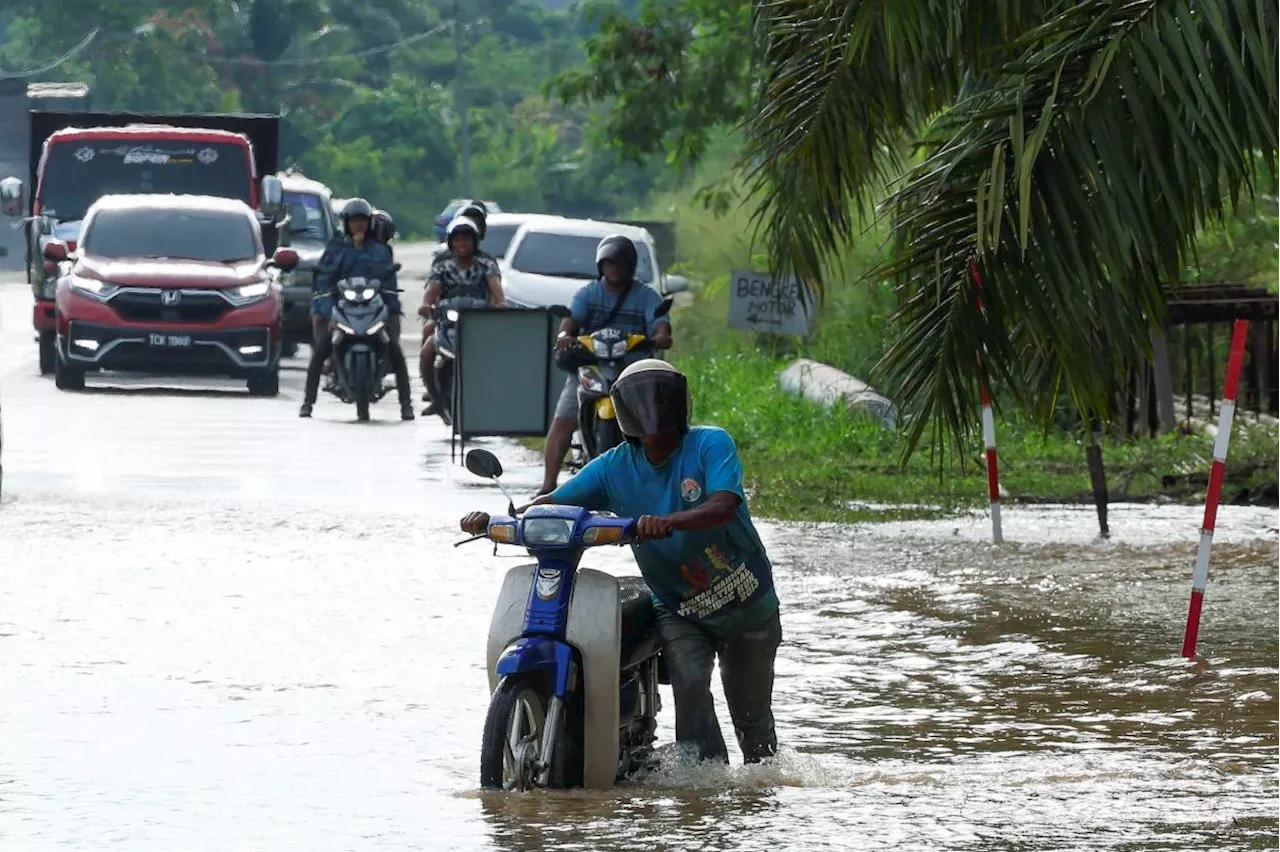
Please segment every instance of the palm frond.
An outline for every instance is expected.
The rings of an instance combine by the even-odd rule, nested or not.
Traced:
[[[955,84],[953,105],[933,117],[923,137],[927,158],[910,171],[885,206],[894,224],[894,256],[873,274],[893,279],[900,295],[899,340],[882,362],[906,409],[914,411],[911,448],[931,421],[962,442],[976,423],[978,385],[983,381],[1026,409],[1048,413],[1064,390],[1080,408],[1109,418],[1115,411],[1114,372],[1149,351],[1151,331],[1164,320],[1164,284],[1177,280],[1194,231],[1223,214],[1224,200],[1253,190],[1258,161],[1274,176],[1277,146],[1276,7],[1254,0],[1085,0],[1055,5],[1049,13],[999,45],[992,55],[1006,57],[997,68],[976,66],[958,76],[914,37],[898,48],[877,47],[877,57],[922,54],[945,85]],[[803,106],[820,93],[788,96],[773,117],[752,127],[764,167],[767,212],[761,220],[780,267],[811,275],[849,233],[838,216],[824,228],[797,211],[834,209],[859,194],[884,162],[869,147],[928,105],[922,101],[893,113],[881,95],[828,91],[825,111]],[[771,147],[789,109],[800,128],[785,146]],[[982,272],[984,311],[980,311],[968,266],[975,256]],[[871,84],[902,88],[903,75],[885,70]],[[857,120],[878,124],[844,124],[849,150],[840,151],[840,125]],[[939,37],[945,46],[962,40],[952,33]],[[983,26],[982,33],[998,31],[998,19]],[[974,45],[962,65],[983,53]]]

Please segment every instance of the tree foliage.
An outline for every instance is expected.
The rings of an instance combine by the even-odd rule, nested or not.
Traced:
[[[772,0],[757,6],[759,30],[768,43],[763,67],[768,83],[761,108],[749,125],[749,153],[759,164],[754,177],[764,199],[759,218],[778,269],[821,283],[823,271],[856,228],[856,213],[889,178],[906,170],[884,207],[896,235],[893,255],[876,273],[895,282],[902,306],[895,319],[901,337],[883,361],[914,417],[912,445],[930,423],[961,441],[975,424],[980,383],[993,383],[1004,399],[1049,416],[1064,391],[1080,409],[1110,416],[1116,406],[1114,375],[1150,349],[1150,333],[1165,316],[1165,286],[1180,279],[1197,229],[1220,221],[1239,198],[1275,184],[1277,139],[1276,6],[1254,0],[906,0]],[[922,157],[913,164],[900,157],[902,139],[919,138]]]
[[[82,80],[90,83],[94,108],[154,111],[275,111],[283,115],[282,148],[286,161],[328,182],[339,195],[363,194],[394,213],[405,232],[424,234],[448,199],[461,195],[459,125],[453,97],[458,68],[451,6],[396,0],[366,0],[358,5],[322,0],[193,0],[181,3],[156,0],[12,0],[0,22],[0,69],[20,72],[42,66],[74,47],[92,27],[100,31],[86,51],[32,80]],[[639,163],[620,168],[613,153],[593,145],[581,129],[589,118],[583,109],[549,105],[541,92],[549,79],[582,62],[581,43],[591,25],[583,15],[572,11],[550,12],[530,2],[486,0],[462,6],[466,28],[463,41],[474,194],[497,200],[505,207],[604,216],[635,205],[659,174],[660,158],[642,156]],[[387,45],[420,33],[432,34],[388,50]]]
[[[590,20],[598,23],[599,32],[586,39],[586,65],[561,74],[553,84],[553,91],[567,102],[595,109],[597,140],[638,161],[655,154],[664,154],[669,161],[694,162],[705,152],[709,139],[721,129],[747,116],[753,93],[751,68],[755,52],[749,3],[738,0],[642,0],[634,15],[628,9],[597,1],[585,7]]]

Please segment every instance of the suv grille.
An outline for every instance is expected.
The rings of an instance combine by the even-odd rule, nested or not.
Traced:
[[[162,291],[148,290],[135,290],[124,288],[110,299],[110,304],[124,319],[135,322],[163,322],[186,323],[214,322],[232,307],[223,297],[214,291],[200,292],[182,291],[179,303],[171,306],[162,304]]]

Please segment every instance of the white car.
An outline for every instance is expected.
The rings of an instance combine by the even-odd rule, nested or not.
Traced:
[[[522,213],[504,213],[493,213],[486,217],[486,233],[481,245],[482,250],[494,257],[505,274],[504,259],[510,244],[522,225],[528,222],[537,222],[541,220],[560,221],[561,217],[542,214]],[[433,258],[447,251],[447,245],[439,242],[433,251]]]
[[[638,256],[636,280],[654,288],[663,296],[688,290],[688,280],[680,276],[664,276],[658,264],[653,239],[646,229],[611,222],[539,216],[521,225],[513,238],[501,262],[504,292],[508,301],[514,305],[528,307],[568,306],[580,288],[598,276],[595,260],[596,246],[606,235],[619,234],[629,237],[636,245]],[[491,251],[487,238],[484,247]],[[497,216],[488,219],[491,224]],[[493,224],[488,225],[491,235]]]

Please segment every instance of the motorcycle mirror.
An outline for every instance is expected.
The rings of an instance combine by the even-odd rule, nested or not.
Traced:
[[[655,310],[655,317],[661,317],[667,315],[674,303],[674,299],[671,297],[666,297]]]
[[[467,469],[475,475],[485,478],[499,478],[503,473],[503,468],[497,457],[487,450],[479,449],[473,449],[466,454],[464,463]]]
[[[551,314],[560,318],[567,318],[572,315],[571,310],[567,307],[563,305],[550,305],[547,309]]]
[[[402,263],[396,262],[398,263],[393,264],[393,271],[397,272],[401,271],[402,267]]]

